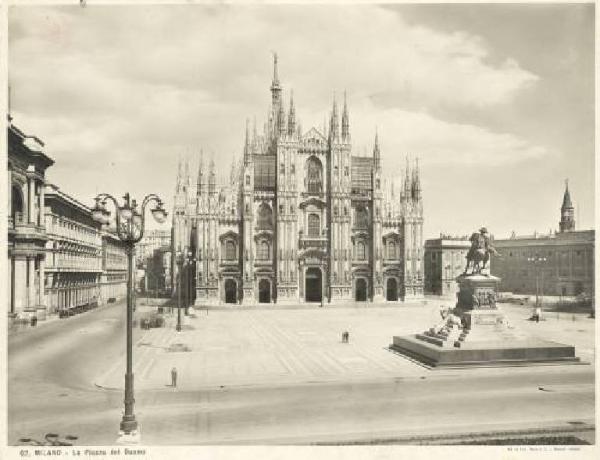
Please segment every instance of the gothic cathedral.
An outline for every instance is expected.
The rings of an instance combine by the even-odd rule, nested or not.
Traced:
[[[201,153],[196,187],[192,186],[188,163],[179,166],[173,216],[173,286],[177,286],[179,271],[186,282],[191,299],[196,305],[228,303],[235,304],[365,301],[378,302],[418,299],[423,297],[423,207],[418,162],[410,169],[408,162],[397,191],[382,175],[381,154],[376,133],[372,156],[359,156],[352,153],[349,117],[345,94],[341,120],[334,97],[328,128],[303,130],[297,121],[292,93],[286,117],[275,55],[271,95],[271,108],[261,136],[257,132],[255,122],[252,135],[247,122],[242,161],[232,166],[228,183],[217,185],[214,161],[205,169]],[[176,253],[188,255],[178,260]]]

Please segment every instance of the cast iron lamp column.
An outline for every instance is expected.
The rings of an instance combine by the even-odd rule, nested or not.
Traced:
[[[192,263],[193,259],[191,250],[186,246],[183,251],[179,250],[177,252],[176,258],[179,269],[178,276],[178,319],[176,329],[178,332],[181,331],[181,293],[183,282],[182,283],[183,267],[188,266]],[[186,301],[189,294],[186,291]]]
[[[164,223],[168,214],[163,206],[162,200],[155,194],[150,194],[145,197],[139,211],[135,200],[131,200],[128,192],[123,197],[123,205],[119,206],[118,201],[112,196],[102,192],[95,199],[96,204],[92,210],[92,216],[95,221],[102,224],[104,229],[108,229],[112,220],[111,215],[106,206],[108,202],[112,202],[115,208],[115,219],[116,227],[115,231],[119,239],[125,243],[128,262],[127,293],[127,310],[126,345],[127,358],[125,379],[124,414],[120,426],[120,431],[126,435],[136,435],[139,427],[134,414],[134,384],[132,366],[133,357],[132,338],[134,299],[134,262],[135,244],[142,239],[144,231],[146,206],[151,202],[155,202],[155,207],[150,210],[155,220],[160,223]]]

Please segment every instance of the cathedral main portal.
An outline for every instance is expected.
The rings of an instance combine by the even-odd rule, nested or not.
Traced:
[[[305,276],[305,298],[306,302],[321,302],[322,298],[322,273],[320,268],[316,267],[310,267],[312,268],[307,268]]]

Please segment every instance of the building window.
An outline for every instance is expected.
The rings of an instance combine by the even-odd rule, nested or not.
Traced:
[[[295,165],[293,164],[292,163],[291,168],[290,170],[291,174],[295,174]]]
[[[246,185],[250,185],[250,176],[247,175],[246,178]]]
[[[391,241],[389,241],[388,244],[388,259],[396,259],[396,246],[395,242]]]
[[[234,260],[237,258],[236,255],[236,247],[235,243],[231,240],[227,240],[225,246],[225,256],[226,260]]]
[[[265,229],[269,230],[273,228],[272,217],[272,211],[269,205],[262,203],[259,208],[258,212],[257,227],[260,229]]]
[[[268,242],[266,241],[261,241],[259,245],[258,250],[257,258],[260,260],[268,260],[270,257],[270,246]]]
[[[368,228],[368,212],[364,207],[360,207],[356,209],[355,214],[355,227],[358,228]]]
[[[357,260],[364,260],[366,259],[366,255],[365,244],[361,241],[360,240],[357,244],[356,248]]]
[[[339,166],[335,166],[334,169],[334,174],[337,178],[339,172],[338,167]]]
[[[285,173],[285,165],[286,164],[282,163],[280,165],[280,173],[283,174]]]
[[[344,169],[344,174],[346,177],[349,176],[349,168],[346,166]]]
[[[313,237],[317,237],[320,236],[320,219],[318,215],[316,214],[309,214],[308,217],[308,235]]]
[[[309,193],[321,193],[322,189],[322,164],[318,159],[314,157],[310,157],[307,161],[307,187]]]

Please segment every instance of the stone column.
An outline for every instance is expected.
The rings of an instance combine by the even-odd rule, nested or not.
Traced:
[[[39,208],[38,206],[39,211],[38,216],[38,225],[42,227],[45,227],[45,217],[44,213],[45,205],[44,183],[40,181],[39,203]]]
[[[15,257],[14,262],[14,284],[13,286],[14,290],[13,294],[14,298],[14,312],[17,313],[26,308],[27,296],[27,288],[26,284],[27,270],[27,259],[23,256]]]
[[[8,203],[7,207],[8,211],[8,216],[12,216],[12,172],[9,168],[7,174],[7,180],[8,192],[7,190]]]
[[[36,306],[35,283],[35,257],[30,257],[27,259],[28,271],[29,275],[28,294],[28,307],[32,308]]]
[[[43,305],[46,306],[45,284],[45,259],[42,255],[39,262],[39,299],[38,301],[39,305]]]
[[[7,284],[8,290],[8,297],[9,301],[8,302],[9,312],[12,313],[14,312],[14,304],[13,293],[14,289],[13,282],[13,259],[9,254],[7,258],[8,274],[8,280]]]
[[[28,179],[28,223],[35,223],[34,209],[35,197],[35,184],[33,176],[29,176]]]

